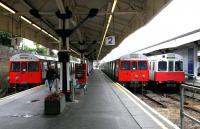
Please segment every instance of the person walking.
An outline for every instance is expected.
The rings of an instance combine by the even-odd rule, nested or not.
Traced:
[[[48,84],[50,92],[52,90],[53,82],[54,84],[54,79],[55,79],[57,74],[56,73],[52,66],[47,70],[46,77]]]

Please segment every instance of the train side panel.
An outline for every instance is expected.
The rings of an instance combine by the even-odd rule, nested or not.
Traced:
[[[157,82],[173,82],[182,83],[184,80],[184,72],[155,72],[154,80]]]

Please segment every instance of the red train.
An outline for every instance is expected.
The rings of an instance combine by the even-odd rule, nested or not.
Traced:
[[[183,69],[183,59],[180,55],[172,53],[167,53],[169,54],[165,54],[153,56],[149,58],[150,72],[150,80],[156,83],[157,84],[167,84],[167,86],[170,85],[174,85],[183,83],[185,79],[185,75]]]
[[[137,84],[140,84],[147,85],[147,84],[149,80],[149,70],[148,61],[146,56],[141,54],[130,54],[128,55],[122,56],[122,57],[116,60],[102,64],[102,70],[109,76],[119,82],[123,83],[127,86],[142,86]]]
[[[20,53],[22,54],[17,54],[13,56],[10,58],[9,71],[9,81],[10,86],[14,87],[14,86],[18,87],[21,85],[27,85],[25,86],[31,85],[42,84],[45,78],[46,74],[46,70],[48,66],[47,66],[49,62],[54,62],[54,64],[57,60],[56,58],[44,56],[32,54],[24,53]]]
[[[46,77],[46,72],[47,68],[51,65],[54,65],[55,69],[58,70],[57,72],[59,73],[59,69],[60,65],[57,61],[57,58],[53,57],[38,55],[34,54],[22,53],[21,54],[17,54],[11,57],[10,59],[9,68],[9,72],[8,74],[9,78],[8,83],[9,83],[11,87],[15,87],[17,88],[24,89],[24,87],[28,87],[27,88],[31,85],[35,85],[42,84],[44,81]],[[74,72],[75,67],[75,63],[80,63],[80,60],[74,57],[70,57],[70,71],[72,75]]]

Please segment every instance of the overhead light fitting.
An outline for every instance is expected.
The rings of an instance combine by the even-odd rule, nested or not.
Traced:
[[[70,48],[70,50],[80,56],[80,53],[79,53],[74,50]]]
[[[48,32],[37,25],[33,23],[27,18],[23,16],[20,16],[21,19],[30,24],[39,30],[40,30],[44,33],[58,42],[59,40],[50,34]]]
[[[23,16],[20,16],[21,19],[30,24],[32,24],[32,22],[30,20]]]
[[[104,32],[101,44],[100,48],[97,59],[97,61],[100,55],[103,44],[107,33],[108,29],[109,28],[112,17],[114,11],[117,3],[117,0],[114,0],[111,11],[111,15],[110,13],[108,21],[106,27],[106,28]]]
[[[48,35],[48,32],[43,29],[41,31],[46,34]]]
[[[37,26],[39,25],[33,24],[32,25],[39,30],[41,30],[41,27]]]
[[[1,2],[0,3],[1,8],[2,7],[13,14],[17,13],[12,9]]]
[[[49,36],[58,42],[59,40],[53,36],[43,29],[37,25],[33,23],[27,18],[23,16],[20,16],[21,19],[26,22],[30,24],[39,30],[41,30],[41,31]],[[6,5],[1,2],[0,3],[1,8],[2,7],[11,13],[14,14],[17,12],[15,11]]]

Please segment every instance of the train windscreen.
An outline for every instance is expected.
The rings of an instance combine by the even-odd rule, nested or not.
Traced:
[[[138,69],[141,70],[147,70],[147,62],[143,61],[139,61],[138,64]]]
[[[181,61],[176,61],[175,64],[175,71],[183,71],[183,62]]]
[[[166,71],[167,69],[167,62],[165,61],[159,61],[158,64],[158,71]]]
[[[169,61],[169,62],[168,70],[171,71],[175,71],[173,70],[174,64],[174,62],[173,61]]]
[[[20,70],[20,62],[12,62],[11,67],[11,71],[14,72],[19,72]]]
[[[34,72],[38,71],[38,63],[36,62],[29,62],[28,65],[28,71],[30,72]]]
[[[121,64],[121,69],[124,70],[130,70],[130,62],[128,61],[122,61]]]
[[[132,63],[132,70],[137,70],[137,64],[134,60]]]

